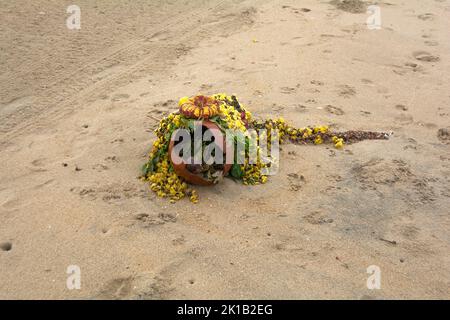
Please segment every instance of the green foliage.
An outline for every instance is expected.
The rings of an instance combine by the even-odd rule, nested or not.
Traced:
[[[230,172],[231,176],[237,179],[242,179],[243,175],[243,173],[242,169],[240,165],[235,163],[235,164],[232,165]]]

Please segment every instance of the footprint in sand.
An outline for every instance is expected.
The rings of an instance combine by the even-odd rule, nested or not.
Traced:
[[[45,158],[40,158],[33,160],[31,163],[32,167],[29,167],[30,170],[34,172],[45,172],[48,170],[46,169],[45,168],[45,163],[47,159]]]
[[[108,166],[107,166],[103,164],[97,164],[93,166],[92,169],[98,171],[96,172],[101,172],[109,169]]]
[[[299,9],[292,7],[288,5],[282,5],[282,9],[290,9],[292,12],[297,13],[304,12],[302,13],[307,13],[311,11],[311,9],[307,8],[303,8]]]
[[[404,125],[413,123],[414,122],[414,118],[410,115],[401,114],[397,116],[396,115],[394,119],[396,123],[399,123]]]
[[[114,162],[116,163],[120,161],[119,160],[117,156],[109,156],[105,158],[105,161]]]
[[[303,248],[299,245],[296,243],[298,243],[297,239],[293,239],[289,237],[283,237],[273,246],[275,250],[282,252],[286,252],[289,254],[293,254],[297,252],[302,252]],[[301,264],[303,265],[298,266],[303,269],[305,268],[306,264]]]
[[[263,92],[259,90],[255,90],[253,93],[253,96],[262,97],[263,97]]]
[[[413,57],[418,60],[420,61],[427,62],[436,62],[440,61],[440,58],[437,56],[435,56],[425,51],[417,51],[413,52]]]
[[[430,47],[438,46],[439,44],[439,42],[432,40],[426,40],[428,41],[424,41],[424,44],[427,46],[432,46]]]
[[[412,71],[416,72],[418,71],[422,71],[422,67],[420,66],[416,63],[411,62],[407,62],[403,65],[407,68],[412,69]]]
[[[367,162],[354,166],[351,170],[359,184],[362,190],[374,190],[379,192],[384,197],[386,197],[394,185],[396,189],[395,195],[396,199],[403,200],[405,204],[413,206],[427,204],[436,200],[436,194],[433,186],[431,183],[435,181],[429,176],[416,175],[408,163],[401,159],[397,159],[389,161],[383,159],[375,158]]]
[[[115,278],[106,283],[106,284],[94,298],[99,299],[126,299],[141,300],[160,299],[167,298],[167,294],[171,292],[173,289],[170,285],[170,280],[167,279],[159,275],[153,276],[143,273],[145,274],[139,274],[132,276],[121,277]]]
[[[314,85],[321,86],[325,85],[324,84],[322,81],[316,80],[311,80],[310,83]]]
[[[340,88],[339,92],[339,96],[341,96],[345,98],[350,98],[350,97],[355,95],[356,94],[356,90],[352,87],[348,85],[342,85],[338,87]]]
[[[96,298],[103,299],[123,299],[128,297],[132,291],[133,277],[126,277],[124,278],[118,278],[114,279],[107,283],[105,287],[101,291]]]
[[[130,95],[128,94],[115,94],[111,99],[111,101],[116,102],[128,99],[129,97],[130,99]]]
[[[117,138],[111,141],[112,144],[119,143],[123,143],[125,140],[122,138]]]
[[[300,112],[302,113],[307,111],[307,107],[303,105],[299,104],[294,106],[295,111]]]
[[[280,112],[284,110],[284,107],[282,106],[280,106],[274,103],[274,105],[273,103],[271,109],[276,112]]]
[[[2,242],[4,243],[0,243],[0,250],[5,251],[10,251],[12,248],[12,243],[10,242]]]
[[[200,87],[200,92],[205,92],[210,90],[214,87],[213,86],[212,84],[202,84]]]
[[[169,100],[161,102],[156,103],[154,104],[152,109],[147,113],[147,117],[154,118],[154,120],[158,120],[159,123],[159,120],[160,116],[166,113],[168,113],[169,109],[173,107],[176,103],[174,100],[170,99]]]
[[[430,13],[424,13],[426,14],[422,14],[418,15],[418,19],[426,21],[429,21],[434,20],[435,16],[434,14]]]
[[[161,225],[170,222],[174,223],[177,221],[177,217],[175,215],[168,213],[161,213],[157,215],[150,215],[146,213],[143,213],[135,215],[133,219],[143,228],[149,228],[153,226]]]
[[[118,200],[122,199],[125,200],[138,197],[143,198],[147,196],[147,190],[130,183],[126,184],[113,183],[108,185],[103,186],[87,187],[74,187],[70,189],[70,191],[77,194],[82,198],[90,200],[96,200],[98,197],[107,202],[111,202],[113,200]]]
[[[438,130],[437,135],[438,139],[443,143],[448,144],[450,144],[450,130],[449,130],[445,128],[442,128]]]
[[[292,191],[299,191],[306,182],[304,176],[296,173],[289,173],[288,175],[288,179],[291,192]]]
[[[403,148],[403,150],[416,150],[418,149],[416,145],[412,144],[408,144],[407,146],[406,144]]]
[[[413,225],[405,225],[400,227],[400,232],[403,238],[410,240],[416,240],[418,237],[421,230],[417,227]]]
[[[33,160],[31,163],[33,166],[40,167],[44,166],[44,164],[46,160],[46,158],[40,158]]]
[[[317,211],[315,211],[303,217],[308,223],[315,225],[320,225],[333,223],[334,221],[333,219],[329,218],[323,214]]]
[[[329,2],[330,4],[335,6],[338,9],[347,12],[355,14],[358,14],[365,13],[367,9],[367,6],[365,2],[360,0],[346,0],[342,1],[338,0],[333,0]]]
[[[400,104],[398,104],[394,107],[398,110],[403,111],[407,111],[408,109],[408,107],[404,105]]]
[[[171,105],[176,104],[176,101],[171,99],[161,102],[159,102],[154,105],[155,106],[153,107],[166,109],[170,108]]]
[[[296,92],[296,88],[288,87],[284,87],[280,88],[281,93],[286,94],[291,94]]]
[[[184,236],[182,235],[172,240],[172,244],[175,246],[177,246],[185,244],[186,240]]]
[[[345,114],[345,113],[341,108],[330,105],[327,105],[325,108],[326,111],[332,114],[338,115],[340,116]]]

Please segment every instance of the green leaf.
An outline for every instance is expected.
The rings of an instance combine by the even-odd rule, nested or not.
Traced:
[[[149,162],[143,165],[142,170],[143,175],[144,177],[148,175],[151,172],[153,172],[153,165],[152,161]]]
[[[195,125],[194,120],[190,119],[189,119],[187,123],[188,128],[190,131],[194,131]]]
[[[215,116],[209,119],[209,120],[215,123],[223,130],[228,128],[228,125],[226,121],[224,120],[219,116]]]
[[[241,179],[243,175],[243,172],[240,165],[238,164],[233,164],[231,169],[231,173],[232,177],[236,178],[237,179]]]

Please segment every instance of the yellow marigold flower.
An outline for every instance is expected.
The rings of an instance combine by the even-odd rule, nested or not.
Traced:
[[[193,113],[196,118],[197,116],[197,119],[200,115],[200,110],[199,109],[195,109]]]
[[[200,95],[191,98],[180,100],[179,109],[180,113],[189,118],[200,118],[207,119],[214,116],[218,114],[219,110],[219,101],[212,97]]]
[[[224,100],[228,98],[226,94],[222,93],[221,93],[214,95],[215,98],[220,100]]]
[[[157,194],[159,197],[165,197],[166,194],[162,191],[158,191]]]
[[[308,128],[306,128],[303,135],[304,137],[305,138],[306,138],[312,135],[313,132],[312,129]]]
[[[317,136],[314,141],[315,144],[322,144],[323,142],[322,138],[320,137],[322,136]]]
[[[194,189],[191,193],[190,200],[191,202],[196,203],[198,202],[198,195]]]
[[[326,133],[328,131],[328,127],[326,126],[319,126],[314,128],[314,133]]]
[[[181,98],[180,99],[178,104],[181,108],[181,106],[189,101],[189,97],[183,97]]]

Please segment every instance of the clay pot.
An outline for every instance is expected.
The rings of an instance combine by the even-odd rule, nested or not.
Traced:
[[[169,144],[169,151],[170,159],[174,169],[175,173],[179,176],[183,178],[188,182],[192,184],[206,186],[215,184],[213,182],[202,177],[201,175],[193,173],[188,170],[187,166],[178,155],[173,154],[172,152],[175,142],[172,138]],[[225,150],[228,150],[226,146],[225,135],[222,134],[222,137],[218,136],[216,130],[220,131],[219,126],[213,122],[206,120],[202,120],[202,126],[207,128],[212,130],[211,131],[216,140],[222,138]],[[223,176],[227,174],[231,168],[232,164],[228,164],[224,163]]]

